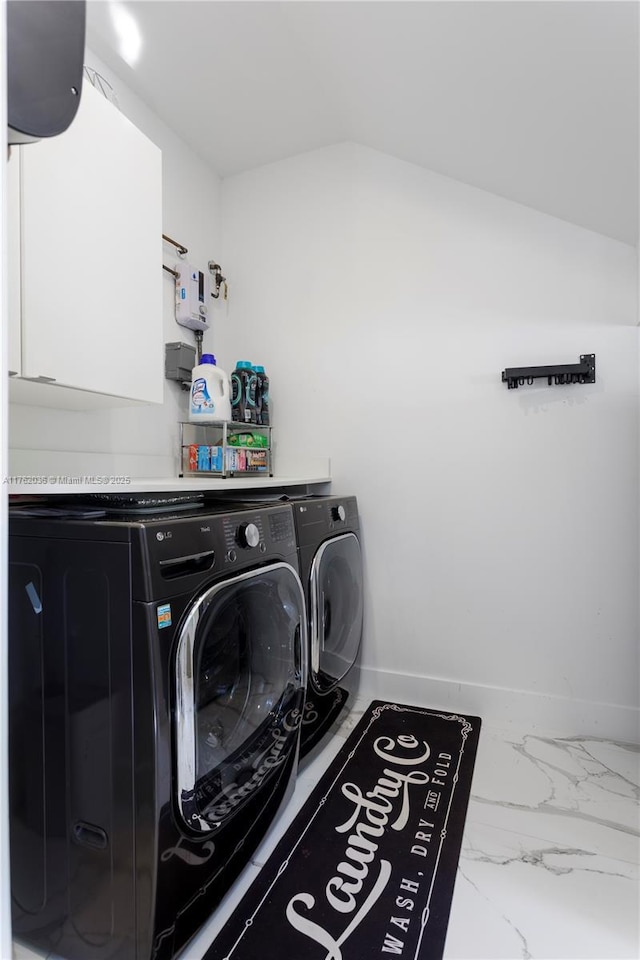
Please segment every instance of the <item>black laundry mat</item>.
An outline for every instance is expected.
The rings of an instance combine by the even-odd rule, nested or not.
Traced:
[[[481,722],[479,718],[389,702],[374,701],[332,762],[242,900],[205,955],[204,960],[352,960],[392,956],[424,960],[442,958]]]

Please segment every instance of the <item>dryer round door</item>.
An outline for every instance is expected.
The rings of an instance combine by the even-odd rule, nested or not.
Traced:
[[[295,570],[286,563],[277,563],[239,575],[210,587],[190,608],[178,633],[175,667],[175,727],[177,805],[185,825],[199,833],[214,830],[239,811],[269,777],[275,776],[297,746],[306,679],[306,618],[303,588]]]
[[[331,689],[344,677],[356,660],[362,636],[363,622],[363,587],[362,558],[359,540],[353,532],[329,539],[321,545],[314,558],[310,573],[311,640],[310,675],[315,688],[322,693]]]

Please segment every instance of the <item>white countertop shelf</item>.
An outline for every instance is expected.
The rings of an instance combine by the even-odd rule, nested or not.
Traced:
[[[226,478],[216,477],[175,477],[131,478],[107,477],[102,478],[53,476],[47,477],[9,477],[6,488],[9,495],[42,496],[81,494],[126,494],[195,492],[214,492],[242,490],[256,490],[304,486],[330,483],[332,478],[328,475],[268,476],[253,476]]]

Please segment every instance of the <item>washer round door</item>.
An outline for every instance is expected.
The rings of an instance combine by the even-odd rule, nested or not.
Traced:
[[[175,667],[176,694],[174,723],[176,755],[177,805],[185,825],[199,833],[214,830],[224,821],[238,812],[268,778],[275,775],[297,747],[306,678],[306,620],[303,588],[295,569],[286,563],[278,563],[238,575],[210,587],[191,607],[178,634]]]
[[[362,636],[363,622],[363,585],[362,558],[359,540],[353,532],[324,541],[315,555],[310,572],[311,634],[311,651],[310,674],[312,682],[320,694],[329,691],[344,677],[356,660]]]

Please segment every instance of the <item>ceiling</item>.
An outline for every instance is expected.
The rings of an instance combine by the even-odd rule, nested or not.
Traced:
[[[117,3],[133,15],[142,35],[141,57],[132,68],[119,56],[110,14],[111,0],[89,0],[87,44],[223,177],[335,142],[355,141],[630,244],[638,243],[638,89],[639,3],[634,0],[429,0],[292,0],[288,2],[224,0],[141,0]]]

